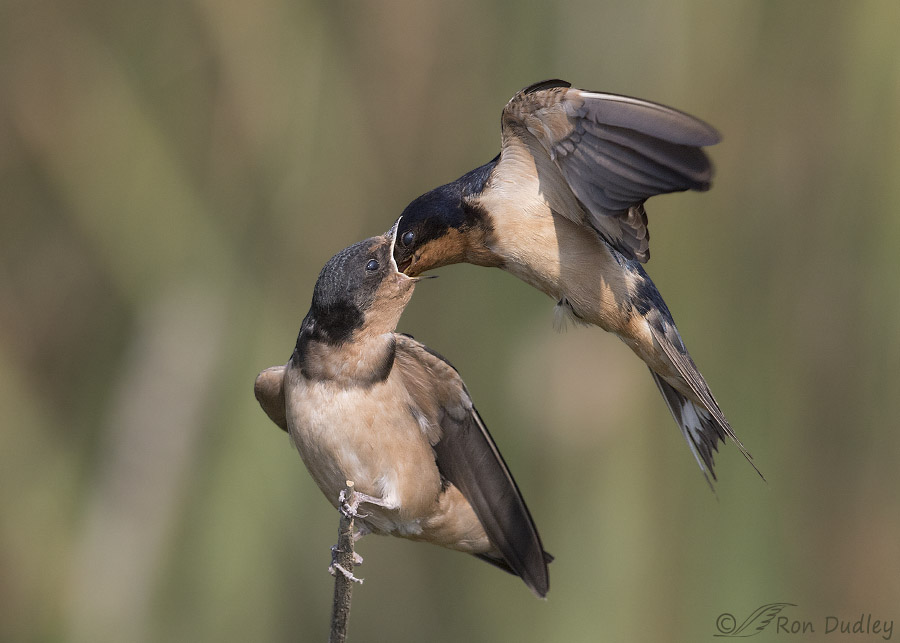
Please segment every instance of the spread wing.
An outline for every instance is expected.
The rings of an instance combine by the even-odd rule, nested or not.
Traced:
[[[547,564],[553,558],[544,552],[538,532],[520,492],[496,445],[476,410],[462,381],[455,369],[442,357],[408,336],[398,335],[396,359],[402,363],[402,372],[409,374],[407,386],[421,410],[438,418],[441,434],[432,440],[438,469],[444,478],[458,488],[472,507],[490,540],[503,557],[502,561],[486,556],[479,556],[517,575],[539,596],[545,596],[549,588],[549,575]]]
[[[266,369],[257,376],[254,387],[254,393],[260,405],[269,418],[280,428],[286,432],[288,431],[286,417],[286,411],[283,384],[285,366],[274,366]]]
[[[554,211],[576,222],[591,226],[614,247],[628,257],[644,262],[649,259],[649,241],[644,201],[654,195],[687,190],[707,190],[713,174],[711,163],[701,147],[716,144],[721,138],[707,123],[672,108],[639,99],[572,88],[565,81],[553,80],[536,84],[521,91],[510,100],[502,113],[502,149],[500,161],[493,173],[497,184],[519,181],[528,172],[537,173],[541,192]]]

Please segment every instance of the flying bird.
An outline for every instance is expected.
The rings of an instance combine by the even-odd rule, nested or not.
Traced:
[[[516,483],[474,405],[460,375],[444,358],[409,336],[393,332],[418,280],[399,272],[393,256],[397,225],[386,235],[368,239],[339,252],[324,267],[315,286],[311,308],[302,323],[294,352],[286,365],[266,369],[256,378],[255,395],[268,416],[290,435],[315,482],[335,507],[348,479],[366,505],[357,520],[361,533],[388,534],[431,543],[471,554],[520,577],[535,594],[544,598],[549,588],[548,562],[553,558],[544,551],[538,532]]]
[[[412,277],[445,265],[463,262],[506,270],[554,299],[559,323],[569,319],[614,333],[644,361],[708,482],[715,479],[713,454],[728,435],[758,472],[750,455],[737,438],[683,342],[667,305],[641,264],[649,260],[649,235],[645,201],[654,195],[689,190],[706,191],[710,186],[712,167],[702,148],[719,142],[719,134],[705,122],[677,110],[640,99],[576,89],[563,80],[549,80],[524,88],[508,102],[501,116],[501,151],[493,160],[413,200],[402,213],[394,256],[402,272]]]

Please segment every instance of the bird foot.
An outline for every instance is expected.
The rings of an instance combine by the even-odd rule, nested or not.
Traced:
[[[352,519],[360,517],[366,517],[366,514],[360,514],[358,511],[359,505],[361,501],[360,494],[354,491],[350,491],[349,498],[343,489],[339,495],[339,511],[346,517]]]
[[[349,580],[353,582],[357,582],[361,584],[364,580],[354,576],[352,572],[343,567],[338,561],[338,545],[331,546],[332,560],[328,570],[329,574],[335,576],[337,572],[341,573]],[[357,552],[353,551],[352,554],[352,566],[360,566],[363,562],[363,558]]]
[[[349,571],[342,566],[336,562],[332,562],[328,569],[329,573],[334,577],[339,571],[346,578],[350,581],[362,584],[364,580],[353,575],[353,573]]]
[[[363,557],[355,551],[353,551],[353,566],[360,566],[364,561]],[[332,565],[336,564],[338,549],[338,545],[334,545],[331,547],[332,555]]]
[[[356,491],[352,491],[348,498],[343,489],[339,495],[339,509],[347,518],[365,518],[369,514],[359,513],[359,504],[366,503],[390,509],[393,508],[390,503],[381,498],[376,497]]]

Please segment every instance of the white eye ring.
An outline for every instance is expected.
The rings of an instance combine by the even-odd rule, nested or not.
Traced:
[[[374,271],[378,270],[380,266],[378,261],[375,259],[370,259],[368,263],[366,265],[366,270],[371,272]]]

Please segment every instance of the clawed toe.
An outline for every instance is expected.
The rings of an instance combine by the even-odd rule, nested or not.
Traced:
[[[339,495],[339,509],[343,515],[349,518],[366,518],[368,514],[358,512],[361,503],[366,503],[386,508],[392,508],[390,503],[381,498],[354,491],[350,493],[349,500],[347,496],[346,490],[342,490]]]
[[[332,560],[328,568],[329,575],[335,576],[337,572],[339,572],[352,582],[363,583],[363,579],[354,576],[352,572],[343,567],[338,561],[338,556],[339,550],[338,545],[331,546]],[[361,556],[354,551],[352,551],[353,557],[352,564],[357,566],[362,564],[363,560]]]
[[[329,574],[335,576],[338,571],[346,578],[352,582],[362,584],[365,580],[354,576],[352,573],[336,562],[332,562],[328,569]]]

